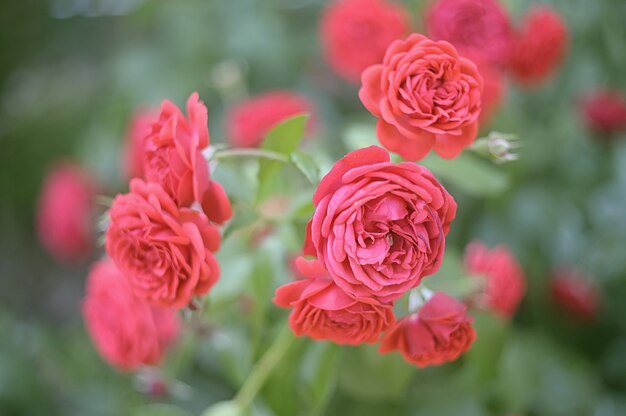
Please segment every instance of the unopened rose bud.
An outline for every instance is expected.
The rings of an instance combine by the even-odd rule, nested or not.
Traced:
[[[512,134],[508,134],[497,132],[490,132],[488,136],[480,138],[471,146],[471,149],[480,155],[488,158],[492,160],[496,163],[503,163],[516,160],[520,157],[519,155],[513,151],[521,147],[518,137]]]

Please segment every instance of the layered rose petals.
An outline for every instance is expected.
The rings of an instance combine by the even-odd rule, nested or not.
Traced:
[[[292,116],[304,113],[311,115],[308,124],[309,131],[312,127],[314,116],[314,106],[307,98],[294,92],[278,90],[265,93],[248,99],[239,103],[229,110],[226,123],[226,131],[229,141],[236,147],[258,147],[262,142],[268,132],[277,124]]]
[[[425,367],[431,365],[438,365],[455,360],[469,348],[477,336],[472,326],[472,318],[466,312],[466,305],[442,292],[436,292],[430,300],[423,305],[419,311],[401,319],[393,328],[385,333],[379,351],[385,353],[397,350],[402,354],[406,361],[420,367]]]
[[[195,202],[200,203],[211,221],[221,224],[233,215],[228,198],[220,185],[210,180],[208,166],[201,152],[209,145],[209,134],[207,124],[207,108],[200,100],[196,92],[189,97],[187,104],[188,118],[185,118],[177,106],[166,99],[162,104],[158,120],[152,125],[152,129],[145,141],[145,152],[143,169],[145,180],[159,184],[179,206],[190,206]]]
[[[85,323],[89,333],[98,351],[107,362],[124,371],[132,371],[143,365],[154,365],[160,362],[167,347],[176,336],[179,329],[179,322],[175,311],[171,309],[157,308],[134,296],[126,278],[110,260],[103,260],[92,266],[87,283],[86,296],[82,306]]]
[[[475,277],[484,280],[483,287],[480,292],[470,299],[471,303],[479,307],[485,308],[507,319],[514,315],[526,291],[526,280],[523,270],[516,259],[506,246],[501,246],[491,249],[479,242],[473,242],[467,246],[464,262],[466,271]]]
[[[307,261],[300,257],[296,259],[295,266],[298,272],[306,278],[295,281],[282,286],[277,289],[274,301],[278,306],[293,309],[289,317],[289,325],[297,336],[305,335],[318,340],[330,340],[336,343],[353,345],[376,342],[380,338],[380,334],[396,322],[391,304],[383,305],[370,298],[356,299],[349,296],[338,287],[329,276],[322,263],[316,260]]]
[[[560,15],[546,6],[531,9],[525,18],[522,28],[514,37],[511,48],[510,71],[518,82],[526,86],[536,85],[549,77],[559,65],[565,54],[568,38],[567,28]]]
[[[409,24],[409,14],[398,4],[385,0],[340,0],[329,5],[325,10],[321,20],[321,37],[327,60],[334,71],[347,80],[358,82],[363,70],[370,66],[381,62],[385,53],[386,48],[395,40],[407,35]]]
[[[359,97],[366,108],[378,118],[377,135],[382,145],[409,160],[420,160],[434,149],[442,158],[454,158],[475,140],[478,130],[478,120],[481,110],[481,95],[484,81],[473,62],[460,56],[452,45],[444,41],[435,42],[419,34],[412,34],[405,40],[398,40],[391,44],[387,50],[382,64],[371,66],[363,72]]]
[[[313,199],[316,210],[307,228],[307,239],[305,243],[305,254],[314,255],[322,262],[336,284],[349,295],[356,298],[372,298],[384,303],[392,301],[400,297],[408,290],[418,285],[422,277],[436,272],[442,260],[445,247],[445,237],[456,212],[456,203],[443,187],[426,168],[407,162],[396,164],[390,163],[388,153],[379,147],[374,146],[352,152],[339,161],[321,181]]]
[[[205,294],[219,277],[219,268],[213,253],[219,248],[220,234],[216,227],[212,225],[204,214],[188,208],[179,208],[171,197],[157,184],[144,182],[136,178],[130,182],[130,193],[116,196],[110,211],[110,224],[106,234],[106,251],[129,281],[136,295],[154,305],[177,307],[184,307],[189,303],[193,296]]]
[[[510,45],[513,34],[508,15],[505,10],[497,0],[436,0],[427,12],[426,25],[429,36],[436,40],[445,40],[453,44],[461,53],[476,56],[491,65],[503,66],[507,64],[510,54]]]

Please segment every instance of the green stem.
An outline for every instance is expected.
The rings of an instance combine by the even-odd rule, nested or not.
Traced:
[[[240,157],[246,157],[263,158],[278,161],[284,163],[290,163],[290,159],[285,155],[275,152],[263,149],[245,148],[240,149],[231,149],[217,150],[211,157],[212,160],[221,160],[229,158]]]
[[[288,326],[284,326],[273,343],[257,363],[239,391],[233,400],[240,406],[243,411],[249,407],[271,373],[284,356],[295,339]]]

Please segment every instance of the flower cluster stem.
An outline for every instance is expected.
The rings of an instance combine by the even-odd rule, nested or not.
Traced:
[[[285,163],[290,163],[289,157],[283,154],[263,149],[243,148],[241,149],[229,149],[217,150],[211,157],[212,160],[221,160],[230,158],[243,157],[261,158],[268,159]]]

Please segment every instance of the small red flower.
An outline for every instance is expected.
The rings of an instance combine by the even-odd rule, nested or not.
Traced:
[[[504,66],[508,61],[510,53],[510,44],[512,36],[512,31],[508,15],[506,11],[497,0],[437,0],[429,9],[426,16],[426,25],[429,36],[436,40],[445,40],[453,44],[461,54],[474,56],[491,65]]]
[[[94,198],[96,190],[95,182],[89,173],[70,163],[59,163],[47,174],[42,189],[39,201],[37,215],[37,230],[40,242],[49,253],[57,260],[61,262],[76,262],[90,255],[93,244],[92,219]]]
[[[589,128],[600,133],[607,134],[626,130],[626,99],[620,91],[614,90],[599,90],[590,93],[581,101],[581,112],[583,117]]]
[[[512,42],[509,68],[517,81],[526,86],[531,86],[542,82],[553,73],[563,59],[567,48],[568,36],[567,28],[560,15],[546,6],[532,8],[526,16],[521,30],[516,33]]]
[[[506,246],[501,246],[490,249],[480,242],[473,242],[466,248],[465,261],[466,272],[484,280],[484,289],[470,300],[472,304],[488,309],[506,318],[513,316],[526,292],[526,280],[522,269],[516,259]]]
[[[289,318],[289,325],[297,336],[305,335],[318,340],[330,340],[336,343],[353,345],[376,342],[380,337],[381,333],[395,323],[395,318],[391,304],[383,305],[371,299],[356,299],[349,296],[338,287],[329,276],[322,263],[316,260],[308,261],[301,257],[296,259],[295,266],[298,272],[305,277],[277,288],[274,303],[280,307],[287,308],[293,308]]]
[[[353,82],[358,82],[363,70],[372,65],[381,63],[386,49],[394,40],[407,36],[409,25],[409,15],[400,5],[384,0],[339,0],[328,6],[324,12],[321,23],[321,36],[327,60],[333,69],[342,77]]]
[[[433,148],[441,157],[449,159],[456,157],[462,150],[473,142],[478,132],[478,118],[481,111],[481,95],[483,87],[483,80],[475,64],[468,59],[459,56],[456,50],[450,43],[443,41],[435,42],[419,34],[412,34],[405,40],[398,40],[392,43],[387,50],[382,64],[371,66],[363,72],[359,97],[366,108],[379,119],[377,125],[377,137],[384,147],[399,154],[407,160],[415,161],[424,158]]]
[[[153,123],[157,121],[158,117],[158,113],[151,110],[138,110],[132,117],[126,138],[123,161],[124,163],[122,167],[124,172],[129,179],[134,177],[143,178],[143,168],[145,149],[145,140],[151,132]]]
[[[226,128],[226,134],[233,146],[240,147],[259,147],[266,135],[275,125],[288,118],[303,113],[311,114],[308,127],[312,129],[314,116],[314,105],[305,97],[290,91],[282,91],[278,90],[265,93],[248,99],[231,108],[227,117]]]
[[[188,208],[179,208],[174,201],[157,183],[146,183],[139,179],[133,179],[130,183],[130,193],[116,196],[110,211],[110,224],[106,234],[106,251],[129,281],[135,295],[156,306],[175,307],[181,308],[189,304],[193,296],[205,294],[219,278],[219,267],[213,253],[218,250],[220,243],[220,235],[218,230],[207,218],[204,214]]]
[[[472,326],[472,317],[468,315],[464,304],[442,292],[437,292],[423,305],[419,311],[403,318],[390,330],[384,334],[379,351],[385,353],[396,350],[402,354],[406,361],[421,368],[431,365],[438,365],[455,360],[462,354],[468,350],[477,336]]]
[[[143,365],[154,365],[160,362],[168,346],[175,338],[179,329],[179,322],[175,311],[171,309],[157,308],[134,296],[126,278],[110,260],[102,260],[92,266],[88,278],[85,298],[82,305],[84,319],[89,333],[96,347],[104,359],[112,365],[124,371],[132,371]]]
[[[209,134],[207,124],[207,107],[200,101],[197,93],[193,93],[189,98],[187,104],[188,119],[184,117],[179,108],[166,99],[162,104],[158,119],[152,126],[151,133],[146,137],[143,169],[146,181],[159,184],[179,206],[190,206],[195,202],[200,203],[209,219],[220,224],[232,217],[232,210],[227,195],[219,183],[210,180],[208,166],[201,152],[209,145]]]
[[[584,323],[592,322],[596,317],[600,302],[600,292],[596,285],[587,277],[583,275],[580,271],[572,268],[561,268],[554,272],[550,287],[552,300],[557,307],[574,320]]]

